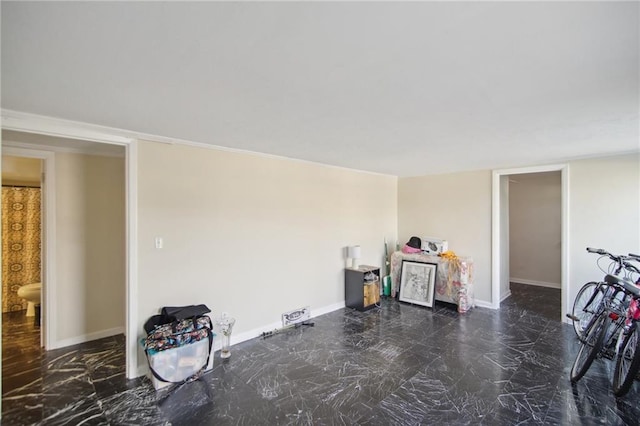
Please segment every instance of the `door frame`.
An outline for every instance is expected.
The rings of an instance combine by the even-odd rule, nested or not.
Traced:
[[[561,316],[558,320],[562,321],[569,310],[568,287],[570,281],[569,266],[569,191],[569,164],[556,164],[552,165],[493,170],[492,175],[492,299],[493,309],[499,309],[501,300],[501,284],[510,278],[503,273],[506,261],[508,247],[503,247],[502,241],[503,233],[508,231],[508,214],[505,214],[505,207],[502,203],[504,187],[500,185],[502,179],[508,179],[508,176],[527,173],[538,173],[556,171],[561,171],[561,286]]]
[[[138,276],[137,247],[137,142],[135,135],[111,128],[2,109],[2,129],[100,143],[120,145],[125,147],[125,173],[126,255],[126,348],[126,378],[137,378],[138,350],[137,338],[138,332],[137,298]],[[46,326],[45,339],[45,349],[55,349],[56,342],[53,326],[56,322],[56,309],[53,297],[55,293],[55,276],[49,275],[55,271],[55,264],[51,265],[55,259],[55,227],[45,225],[47,234],[46,244],[48,261],[45,267],[48,281],[47,288],[53,283],[53,287],[44,292],[45,296],[44,305]],[[50,192],[55,192],[54,185],[55,172],[52,151],[41,151],[48,153],[52,160],[45,160],[45,164],[50,166],[52,171],[46,171],[47,196],[51,196]],[[48,211],[44,219],[50,223],[55,223],[55,214],[51,218]],[[3,146],[3,152],[10,149]],[[52,211],[55,206],[49,206]]]
[[[54,302],[56,293],[56,252],[55,248],[56,236],[56,227],[51,225],[56,222],[55,205],[55,155],[51,151],[9,147],[3,147],[1,155],[38,159],[42,161],[41,177],[40,181],[42,198],[41,205],[41,224],[42,228],[41,235],[42,240],[41,259],[41,279],[43,283],[41,296],[42,316],[40,345],[48,349],[54,340],[53,332],[56,328],[56,307]]]

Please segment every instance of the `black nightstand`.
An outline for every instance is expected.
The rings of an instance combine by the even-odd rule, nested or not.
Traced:
[[[361,265],[358,269],[348,268],[345,269],[345,303],[346,307],[352,308],[363,311],[373,308],[380,303],[380,267]]]

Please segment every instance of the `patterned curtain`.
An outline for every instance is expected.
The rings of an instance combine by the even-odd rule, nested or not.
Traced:
[[[41,188],[2,187],[2,312],[16,311],[26,309],[28,303],[16,295],[18,290],[23,285],[41,282]]]

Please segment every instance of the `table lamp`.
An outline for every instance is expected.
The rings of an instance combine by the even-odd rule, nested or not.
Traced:
[[[358,245],[354,246],[349,246],[348,249],[348,255],[347,257],[351,259],[353,269],[358,269],[359,263],[359,259],[361,256],[361,247]]]

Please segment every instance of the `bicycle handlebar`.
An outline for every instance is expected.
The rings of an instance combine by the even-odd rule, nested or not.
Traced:
[[[626,260],[640,261],[640,255],[629,253],[627,256],[623,255],[615,255],[602,249],[599,249],[588,247],[586,249],[588,253],[593,253],[605,256],[607,256],[614,261],[621,263]]]
[[[616,262],[618,266],[615,272],[617,275],[624,268],[633,272],[640,273],[640,270],[635,266],[630,264],[625,260],[640,261],[640,255],[633,254],[631,253],[627,256],[621,255],[617,256],[605,250],[598,248],[586,247],[587,252],[609,257],[612,261]]]
[[[617,256],[613,254],[602,249],[598,249],[587,247],[587,249],[586,249],[589,253],[593,253],[605,256],[607,256],[614,261],[620,264],[621,264],[623,260],[627,259],[629,257],[623,256]]]
[[[640,269],[634,265],[630,263],[626,262],[622,262],[625,269],[629,270],[636,273],[640,274]]]
[[[590,253],[594,253],[602,255],[608,255],[611,254],[602,249],[599,249],[588,247],[585,249]]]

